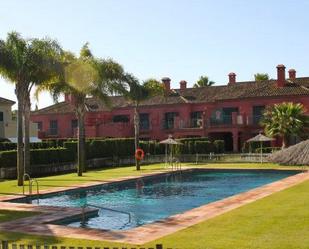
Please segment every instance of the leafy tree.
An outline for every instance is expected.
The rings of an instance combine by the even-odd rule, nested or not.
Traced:
[[[147,80],[143,83],[145,87],[151,91],[151,95],[156,95],[154,94],[163,95],[165,93],[165,89],[164,85],[155,79],[151,79],[153,78]]]
[[[90,96],[94,97],[108,105],[110,105],[109,96],[114,90],[119,88],[119,85],[123,76],[123,69],[119,64],[110,59],[106,60],[94,58],[87,44],[85,44],[80,51],[80,55],[77,59],[72,53],[65,52],[62,59],[63,67],[63,74],[59,81],[50,82],[50,83],[42,85],[37,89],[37,94],[42,91],[48,91],[52,94],[54,101],[57,101],[61,94],[68,94],[72,96],[72,100],[71,104],[74,108],[78,122],[78,159],[77,172],[80,177],[86,169],[86,161],[85,130],[84,121],[86,112],[88,108],[87,103],[87,97]]]
[[[157,81],[153,79],[148,80],[141,83],[140,84],[139,80],[130,74],[126,74],[123,81],[127,84],[123,88],[119,90],[124,96],[127,99],[133,104],[134,108],[134,119],[135,141],[135,150],[140,147],[139,136],[140,135],[139,128],[140,123],[139,116],[139,107],[142,101],[144,101],[155,95],[164,95],[164,89],[161,84]],[[134,160],[136,161],[136,170],[140,170],[140,164],[138,160]]]
[[[299,135],[302,131],[308,124],[308,120],[304,113],[306,112],[303,105],[299,103],[295,104],[291,102],[278,104],[276,104],[273,106],[266,109],[264,116],[261,122],[265,129],[265,133],[270,136],[278,136],[282,138],[282,148],[285,148],[287,145],[287,140],[288,136],[293,135]]]
[[[12,32],[8,34],[6,41],[0,41],[0,53],[1,57],[0,64],[0,74],[15,85],[15,92],[18,100],[17,123],[17,172],[18,184],[19,186],[23,185],[23,176],[25,172],[28,172],[30,164],[29,124],[30,122],[30,109],[31,105],[30,98],[30,92],[34,86],[51,80],[57,73],[57,56],[61,50],[57,43],[55,41],[47,39],[23,39],[17,32]],[[23,146],[23,138],[24,136],[25,146]]]
[[[257,73],[254,75],[255,81],[264,81],[269,80],[269,75],[266,73]]]
[[[215,84],[215,82],[213,81],[209,81],[209,80],[208,76],[201,76],[198,81],[194,84],[194,88],[202,87],[211,86]]]

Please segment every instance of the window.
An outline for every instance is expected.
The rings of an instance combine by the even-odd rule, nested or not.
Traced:
[[[113,122],[116,123],[128,123],[129,121],[130,120],[128,115],[117,115],[113,116]]]
[[[260,122],[263,116],[263,113],[265,109],[265,106],[253,106],[253,111],[252,109],[253,116],[252,118],[253,124],[258,125]]]
[[[38,130],[41,131],[42,131],[43,126],[42,121],[38,121],[37,124]]]
[[[71,126],[72,130],[73,130],[78,127],[78,120],[76,119],[72,120],[71,121]]]
[[[165,113],[164,126],[165,129],[173,129],[174,127],[174,125],[175,117],[179,115],[178,114],[177,112],[167,112],[169,113]]]
[[[213,110],[210,121],[212,125],[228,125],[232,124],[232,113],[238,113],[238,108],[236,107],[227,107],[225,108]]]
[[[4,118],[3,112],[0,112],[0,122],[5,121],[3,120]]]
[[[191,127],[194,128],[201,127],[202,125],[202,112],[200,111],[196,112],[191,112]]]
[[[58,133],[58,121],[56,120],[51,120],[50,123],[50,135],[57,135]]]
[[[149,114],[147,113],[142,113],[139,115],[140,119],[140,129],[145,130],[149,130],[150,126],[149,118]]]
[[[232,124],[232,113],[238,113],[238,108],[236,107],[226,107],[228,108],[223,108],[222,111],[222,120],[223,124]]]

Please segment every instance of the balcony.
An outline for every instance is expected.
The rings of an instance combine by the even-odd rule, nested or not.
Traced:
[[[222,115],[220,119],[210,118],[209,121],[210,126],[230,126],[234,124],[235,123],[233,119],[233,115]],[[236,117],[241,115],[235,115]]]
[[[58,129],[56,128],[51,128],[45,131],[45,136],[48,137],[57,137],[58,135]]]
[[[204,126],[203,121],[202,119],[191,119],[186,121],[184,120],[180,120],[179,123],[179,129],[203,129]]]
[[[263,116],[264,115],[248,115],[238,114],[235,114],[231,115],[223,115],[221,119],[220,120],[216,120],[212,118],[208,119],[206,123],[206,127],[236,127],[234,126],[241,127],[250,126],[255,127],[259,127],[260,125],[260,121],[262,120]]]
[[[162,124],[162,129],[165,130],[170,130],[176,128],[176,123],[178,123],[174,121],[176,120],[163,120],[161,124]]]

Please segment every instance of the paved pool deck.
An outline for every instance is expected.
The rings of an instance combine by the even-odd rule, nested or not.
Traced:
[[[171,216],[163,220],[148,224],[128,230],[122,231],[114,231],[84,228],[76,228],[51,224],[58,220],[80,216],[82,215],[82,208],[73,208],[42,206],[28,204],[5,202],[4,201],[21,198],[21,195],[11,196],[4,196],[0,197],[0,209],[20,211],[26,211],[37,212],[40,214],[29,217],[7,222],[0,223],[0,231],[13,232],[36,235],[52,236],[103,241],[109,241],[134,244],[143,244],[170,234],[207,220],[237,208],[298,184],[303,182],[309,180],[309,172],[307,171],[283,179],[221,200],[204,205],[176,215]],[[41,191],[41,194],[53,193],[105,184],[112,182],[117,182],[165,173],[170,171],[159,171],[161,172],[148,173],[138,177],[134,176],[128,177],[123,177],[107,181],[103,181],[84,183],[77,186],[64,187]],[[90,213],[94,212],[97,210],[87,208],[85,212]],[[194,168],[188,168],[185,170],[190,170]]]

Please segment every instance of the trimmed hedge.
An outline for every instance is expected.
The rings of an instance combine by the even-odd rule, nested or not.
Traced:
[[[71,153],[70,153],[68,149],[64,148],[50,148],[46,149],[42,149],[32,150],[30,152],[30,161],[31,165],[49,164],[62,163],[70,162],[74,162],[75,158],[75,156]],[[15,167],[17,163],[17,152],[16,150],[13,150],[9,151],[4,151],[0,152],[0,168]]]
[[[272,153],[278,151],[282,149],[281,147],[262,147],[262,153]],[[261,153],[261,149],[260,147],[256,149],[255,148],[255,153]]]
[[[216,153],[224,153],[225,151],[225,141],[223,140],[215,140],[213,143],[215,150]]]
[[[42,149],[54,147],[62,147],[60,146],[55,146],[55,144],[50,142],[37,142],[35,143],[30,143],[30,148],[33,149]],[[0,144],[0,151],[6,151],[15,150],[17,149],[17,145],[16,143],[8,142],[3,142],[1,143]]]
[[[12,150],[10,151],[6,151],[0,152],[0,168],[6,168],[13,167],[17,165],[17,152],[16,150]]]
[[[195,152],[199,154],[206,154],[212,152],[214,152],[215,151],[213,143],[212,143],[209,141],[195,141]]]
[[[31,152],[30,159],[32,165],[60,163],[67,162],[74,162],[77,158],[77,141],[75,140],[68,141],[60,140],[53,140],[47,141],[39,143],[31,143]],[[126,157],[133,156],[135,151],[134,138],[118,138],[120,139],[111,138],[102,140],[95,139],[86,141],[86,153],[87,159],[114,157]],[[209,141],[207,137],[202,137],[200,138],[187,138],[179,139],[182,145],[173,146],[174,154],[204,154],[212,152],[220,153],[224,152],[224,140],[217,140],[213,142]],[[12,143],[2,143],[2,148],[8,149],[5,151],[0,151],[0,167],[11,167],[16,165],[16,144]],[[158,142],[149,140],[151,141],[140,141],[140,147],[144,150],[146,155],[160,155],[165,154],[165,145]],[[55,147],[56,143],[62,143],[64,147]]]

